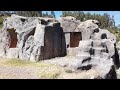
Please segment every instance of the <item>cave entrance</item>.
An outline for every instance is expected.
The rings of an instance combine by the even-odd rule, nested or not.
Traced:
[[[16,48],[17,42],[17,34],[14,29],[8,29],[8,30],[10,37],[10,47],[8,48]]]
[[[71,32],[70,35],[70,47],[78,47],[79,45],[79,41],[83,39],[82,38],[81,32]]]

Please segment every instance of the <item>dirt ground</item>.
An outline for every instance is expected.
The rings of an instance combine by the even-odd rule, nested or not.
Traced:
[[[58,65],[51,64],[47,62],[42,61],[38,62],[34,63],[36,62],[23,61],[15,59],[10,59],[0,58],[0,79],[93,79],[98,76],[98,73],[97,72],[93,70],[84,71],[80,72],[82,71],[77,71],[77,72],[70,69],[70,68],[58,66]],[[57,59],[59,59],[58,57]],[[63,59],[65,59],[64,57]]]

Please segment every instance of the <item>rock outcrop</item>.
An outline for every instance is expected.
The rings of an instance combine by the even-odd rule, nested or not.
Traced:
[[[66,54],[65,39],[62,28],[61,29],[60,24],[57,20],[50,18],[32,17],[21,17],[23,16],[12,15],[12,16],[5,19],[4,21],[4,25],[1,31],[0,32],[0,53],[1,51],[0,55],[1,57],[18,58],[22,60],[25,60],[38,61],[42,59],[46,59],[53,58],[59,56],[65,56]],[[55,54],[52,54],[53,53]]]
[[[65,17],[62,17],[57,20],[61,23],[61,27],[62,27],[64,32],[74,32],[75,30],[81,22],[78,20],[76,20],[76,18],[69,16]]]
[[[96,20],[89,20],[82,22],[79,21],[74,18],[70,17],[64,17],[60,19],[62,26],[67,38],[70,38],[70,36],[69,32],[81,32],[82,36],[82,40],[79,42],[79,46],[74,48],[68,48],[71,49],[67,52],[70,52],[74,55],[72,56],[76,56],[76,62],[69,63],[68,66],[72,67],[72,68],[84,70],[95,69],[97,70],[102,78],[111,78],[115,79],[116,77],[116,73],[115,69],[118,69],[120,65],[118,64],[120,64],[119,60],[119,56],[117,51],[116,46],[116,39],[115,35],[114,35],[107,30],[99,28],[99,22]],[[70,43],[69,39],[66,39],[68,45]],[[120,50],[119,47],[118,49]]]
[[[100,31],[92,33],[90,36],[89,41],[88,39],[86,40],[80,41],[78,49],[79,49],[78,52],[77,57],[79,57],[81,62],[79,62],[79,66],[76,68],[79,69],[87,70],[93,68],[97,71],[99,71],[100,76],[103,78],[109,78],[106,76],[110,76],[109,75],[106,74],[109,74],[110,70],[113,69],[115,70],[114,65],[115,65],[114,62],[115,47],[114,45],[116,41],[115,41],[116,39],[114,35],[110,33],[106,30],[101,29],[97,29]],[[112,74],[111,73],[111,78],[112,78]],[[115,77],[113,77],[113,78],[117,78]],[[111,72],[114,73],[116,72]],[[103,36],[104,35],[106,36]]]
[[[78,60],[74,63],[69,64],[69,66],[74,68],[78,70],[86,70],[93,69],[97,70],[102,78],[112,79],[116,79],[116,73],[115,69],[119,69],[119,57],[120,53],[119,42],[116,47],[116,37],[111,33],[107,30],[98,28],[99,22],[96,20],[89,20],[82,22],[79,21],[72,17],[62,17],[59,19],[46,18],[38,17],[25,17],[14,15],[12,15],[12,16],[5,19],[4,21],[4,25],[1,31],[0,32],[0,57],[17,58],[23,60],[40,61],[38,60],[48,59],[56,57],[62,57],[66,55],[66,51],[70,42],[70,33],[75,32],[80,32],[82,36],[81,42],[80,40],[79,43],[78,47],[75,47],[75,55],[74,55],[76,58]]]

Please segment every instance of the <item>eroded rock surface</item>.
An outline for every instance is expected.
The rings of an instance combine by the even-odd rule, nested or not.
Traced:
[[[14,15],[12,15],[12,16],[5,19],[3,24],[4,24],[3,28],[0,31],[0,57],[17,58],[21,59],[22,60],[27,60],[36,61],[53,58],[66,56],[67,53],[66,50],[70,52],[69,48],[73,51],[71,53],[75,52],[74,53],[74,60],[69,62],[70,61],[63,61],[66,63],[60,62],[58,59],[57,64],[61,63],[62,66],[68,66],[78,70],[88,70],[93,69],[97,71],[99,71],[99,75],[103,78],[110,79],[115,79],[116,77],[116,73],[115,69],[119,69],[119,63],[120,47],[119,42],[116,46],[116,39],[115,35],[114,35],[107,30],[98,28],[99,22],[96,20],[89,20],[82,22],[73,17],[62,17],[58,19],[37,17],[25,17]],[[70,36],[72,32],[80,32],[82,36],[81,41],[80,39],[78,47],[72,48],[69,47],[70,40],[71,38]]]
[[[60,56],[65,56],[66,54],[66,47],[64,37],[65,39],[62,28],[60,27],[60,23],[56,20],[51,18],[33,17],[24,17],[16,15],[12,15],[12,16],[5,19],[3,23],[5,24],[0,32],[0,52],[1,50],[0,56],[4,57],[13,58],[18,58],[22,60],[25,60],[38,61],[42,59],[55,58],[53,57]],[[50,47],[52,51],[50,53],[49,49]],[[62,51],[62,53],[61,54],[58,50]],[[55,52],[55,54],[52,54],[52,52]],[[48,55],[49,53],[49,57]],[[59,37],[60,36],[62,37]],[[53,41],[55,42],[52,42]],[[47,45],[49,46],[46,46]]]

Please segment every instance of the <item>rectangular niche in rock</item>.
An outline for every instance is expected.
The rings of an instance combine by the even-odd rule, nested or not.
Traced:
[[[17,34],[13,28],[11,29],[6,30],[9,32],[10,38],[10,47],[8,48],[16,48],[17,42]]]
[[[71,32],[70,35],[70,47],[78,47],[79,45],[79,41],[83,39],[82,38],[81,32]]]

